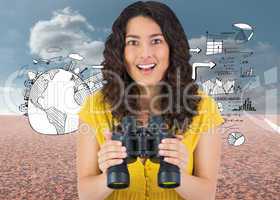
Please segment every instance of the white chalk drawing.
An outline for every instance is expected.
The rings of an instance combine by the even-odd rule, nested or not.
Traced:
[[[238,132],[233,132],[229,134],[228,137],[228,143],[233,146],[239,146],[245,143],[245,137],[242,133]]]
[[[78,113],[85,99],[90,93],[89,89],[85,83],[75,74],[69,71],[61,69],[54,69],[45,72],[38,77],[34,83],[31,89],[29,98],[28,103],[28,116],[31,127],[35,130],[40,133],[47,134],[63,134],[72,132],[78,129]]]

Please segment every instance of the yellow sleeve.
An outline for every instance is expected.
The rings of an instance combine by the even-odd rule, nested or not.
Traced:
[[[79,113],[79,118],[83,121],[89,125],[96,137],[98,142],[101,146],[105,141],[104,132],[105,130],[110,128],[109,124],[108,123],[108,112],[105,108],[103,104],[104,103],[101,99],[101,97],[100,92],[96,92],[86,98]]]
[[[225,122],[219,111],[217,104],[213,98],[213,97],[209,96],[203,92],[200,92],[201,100],[198,105],[198,114],[194,117],[192,122],[187,133],[188,137],[191,141],[192,145],[191,145],[193,150],[194,150],[197,144],[201,134],[205,133],[211,129],[220,125]]]
[[[224,122],[224,120],[221,115],[216,102],[215,101],[211,96],[206,95],[203,93],[202,92],[201,98],[202,98],[198,106],[198,115],[197,115],[193,118],[193,122],[191,128],[197,134],[203,133],[214,127],[218,126]]]
[[[87,96],[79,112],[79,117],[82,121],[87,123],[88,124],[92,124],[93,120],[92,117],[93,117],[90,113],[90,106],[92,98],[91,96]]]

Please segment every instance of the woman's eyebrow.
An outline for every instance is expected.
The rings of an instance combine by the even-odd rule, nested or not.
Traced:
[[[137,35],[128,34],[130,35],[126,35],[126,38],[130,37],[131,38],[135,38],[139,39],[141,37]],[[154,33],[156,34],[152,34],[148,37],[152,38],[158,36],[163,36],[163,34],[161,33]]]
[[[134,35],[129,34],[131,35],[126,35],[126,38],[130,37],[133,38],[138,38],[139,40],[140,36]]]
[[[161,33],[158,33],[150,35],[150,38],[158,36],[163,36],[163,34]]]

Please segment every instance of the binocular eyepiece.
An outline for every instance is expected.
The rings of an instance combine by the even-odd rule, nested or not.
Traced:
[[[162,188],[174,188],[180,186],[180,172],[178,166],[168,163],[164,161],[162,156],[159,156],[158,151],[159,151],[158,146],[163,138],[175,138],[174,134],[168,130],[168,128],[164,127],[164,122],[161,116],[156,115],[149,118],[147,129],[146,127],[137,127],[136,119],[132,116],[127,116],[122,119],[121,130],[119,131],[113,131],[112,140],[116,140],[121,141],[122,145],[126,147],[127,151],[127,156],[121,164],[109,167],[107,171],[107,187],[114,189],[123,189],[129,187],[130,179],[127,164],[135,162],[137,159],[137,157],[148,158],[155,163],[159,163],[160,167],[158,173],[158,186]]]

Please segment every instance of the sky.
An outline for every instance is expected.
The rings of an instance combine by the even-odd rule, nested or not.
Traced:
[[[15,81],[11,81],[16,71],[25,67],[32,63],[32,58],[44,57],[48,57],[50,53],[46,51],[46,46],[55,47],[59,44],[65,54],[64,49],[72,49],[72,51],[78,51],[87,58],[86,63],[100,63],[102,59],[102,53],[104,41],[111,30],[112,23],[124,8],[135,1],[125,0],[50,0],[46,1],[24,0],[19,1],[13,0],[0,0],[0,57],[1,61],[0,66],[0,114],[18,112],[16,106],[9,107],[5,102],[12,101],[17,105],[23,102],[19,94],[23,86],[22,79],[19,78]],[[261,83],[265,85],[269,79],[277,80],[268,87],[279,89],[278,79],[279,75],[280,57],[280,42],[279,38],[280,28],[279,24],[280,14],[278,10],[280,6],[280,2],[276,0],[267,1],[241,0],[214,0],[210,1],[190,0],[186,1],[182,0],[166,0],[161,2],[165,3],[172,8],[181,22],[189,40],[191,48],[204,47],[206,31],[213,33],[218,33],[228,31],[232,31],[232,24],[241,22],[249,24],[254,27],[254,38],[248,42],[247,48],[252,50],[256,53],[252,61],[261,80]],[[206,58],[197,56],[197,60]],[[276,90],[278,97],[280,92]]]

